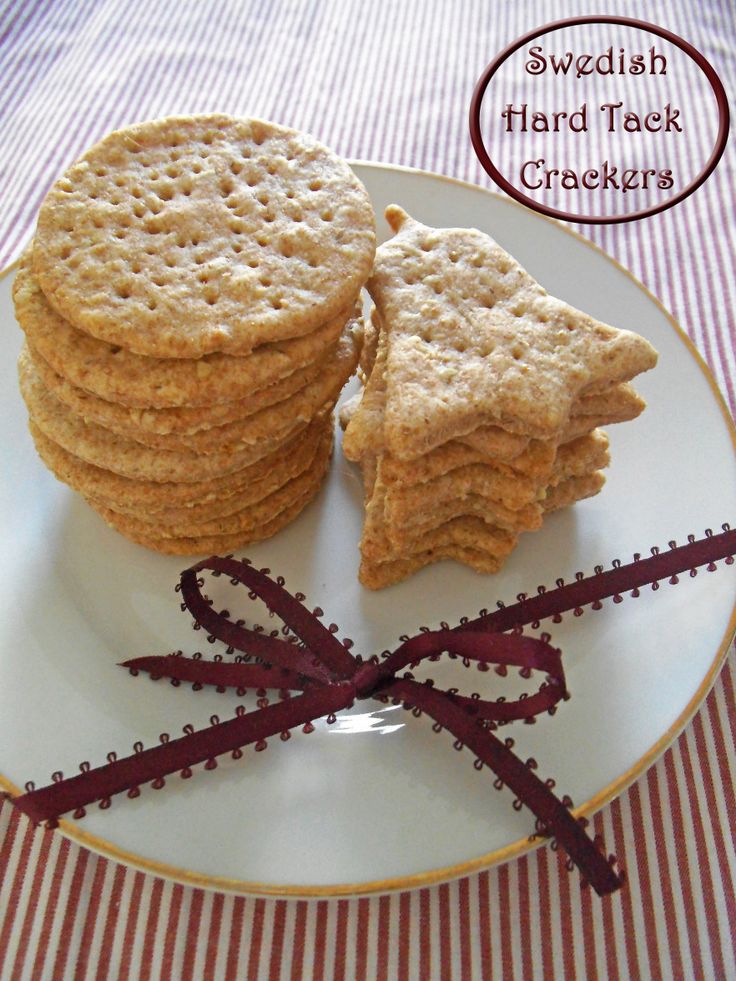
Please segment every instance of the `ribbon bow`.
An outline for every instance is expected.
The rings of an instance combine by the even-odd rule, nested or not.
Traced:
[[[120,759],[109,753],[108,764],[94,769],[83,763],[80,774],[66,779],[57,771],[50,785],[37,790],[31,783],[13,802],[33,820],[55,823],[59,815],[72,810],[75,818],[84,816],[84,806],[95,801],[107,808],[113,795],[125,791],[134,798],[147,781],[158,790],[172,772],[190,778],[193,765],[203,762],[207,770],[217,766],[216,756],[229,752],[238,759],[245,744],[263,750],[269,737],[291,738],[289,730],[297,726],[310,733],[313,720],[326,715],[328,723],[358,699],[395,700],[419,715],[426,712],[434,721],[434,730],[447,729],[455,738],[455,748],[467,747],[476,755],[475,768],[489,767],[496,776],[495,787],[507,786],[516,794],[515,807],[527,806],[535,814],[538,835],[552,835],[600,895],[621,887],[622,879],[584,830],[584,819],[577,820],[570,812],[571,800],[553,795],[554,781],[537,778],[534,760],[523,762],[512,752],[513,740],[497,738],[496,727],[520,719],[532,723],[540,712],[554,713],[558,702],[568,697],[560,652],[549,644],[548,634],[539,639],[503,632],[550,617],[558,621],[564,611],[582,612],[582,606],[612,596],[617,603],[624,589],[636,596],[640,586],[667,577],[676,583],[678,573],[705,564],[712,572],[719,557],[733,563],[736,533],[726,526],[724,532],[678,547],[671,541],[669,553],[652,548],[652,557],[603,571],[599,566],[593,577],[576,576],[576,582],[548,591],[540,587],[536,596],[519,595],[519,602],[462,622],[456,629],[427,630],[403,641],[394,651],[367,661],[350,653],[351,641],[336,639],[336,625],[323,626],[321,610],[307,611],[301,593],[293,597],[284,587],[284,581],[231,556],[209,558],[184,571],[177,587],[197,626],[235,651],[259,658],[257,663],[212,661],[174,655],[135,658],[124,663],[134,674],[143,669],[153,677],[169,677],[175,685],[185,682],[258,690],[258,709],[248,712],[240,705],[234,718],[221,723],[215,716],[210,727],[196,732],[187,726],[184,736],[145,750],[138,742],[133,756]],[[487,671],[492,664],[500,675],[516,666],[525,678],[540,670],[546,679],[534,694],[510,701],[461,696],[456,689],[440,690],[430,681],[420,683],[406,670],[426,659],[435,660],[444,652]],[[234,584],[242,584],[284,622],[287,639],[246,627],[243,620],[233,621],[225,610],[218,614],[202,591],[201,571],[228,575]],[[265,689],[278,689],[283,700],[269,705]]]

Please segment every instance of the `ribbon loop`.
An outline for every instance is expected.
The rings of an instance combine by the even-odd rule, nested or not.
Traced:
[[[492,665],[502,668],[505,676],[507,666],[519,667],[526,678],[534,671],[544,672],[548,680],[538,691],[511,701],[483,699],[479,696],[469,697],[459,694],[456,689],[451,691],[436,689],[452,699],[455,704],[463,705],[479,718],[502,723],[531,718],[553,708],[559,701],[568,697],[560,651],[550,645],[547,640],[515,634],[509,635],[479,631],[459,633],[453,630],[425,631],[407,640],[380,665],[383,681],[382,690],[393,695],[392,686],[386,683],[387,675],[395,676],[404,667],[445,652],[462,657],[466,663],[473,661],[485,666]]]
[[[244,562],[233,559],[213,556],[198,563],[183,572],[181,576],[181,590],[184,601],[193,616],[215,636],[232,646],[286,667],[294,667],[295,647],[286,642],[257,635],[216,614],[202,597],[197,580],[197,573],[205,569],[223,572],[255,593],[271,611],[277,612],[285,624],[302,642],[312,655],[311,662],[307,656],[301,658],[298,670],[323,682],[350,678],[354,672],[354,658],[327,628],[278,582]]]
[[[511,666],[544,672],[564,685],[564,677],[560,652],[545,640],[521,635],[510,635],[477,629],[460,631],[450,629],[422,632],[407,640],[389,656],[384,666],[391,669],[394,673],[404,667],[430,657],[446,652],[481,663]]]

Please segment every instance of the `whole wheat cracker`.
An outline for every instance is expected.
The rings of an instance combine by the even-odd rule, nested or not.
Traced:
[[[325,429],[317,443],[303,443],[290,457],[282,456],[264,478],[247,484],[234,492],[226,492],[219,496],[181,506],[165,506],[145,511],[136,507],[94,494],[84,494],[86,498],[119,514],[137,518],[164,528],[174,525],[186,527],[214,520],[227,518],[268,498],[294,479],[314,469],[320,460],[330,456],[332,451],[333,431]]]
[[[372,373],[377,355],[378,345],[381,329],[380,315],[374,306],[369,317],[365,318],[365,325],[364,342],[359,365],[361,381],[365,384]]]
[[[592,475],[572,477],[549,489],[544,500],[513,512],[497,502],[490,502],[483,495],[471,494],[462,499],[451,499],[434,506],[430,515],[424,515],[402,525],[387,525],[386,531],[393,544],[400,549],[406,541],[412,541],[428,533],[438,526],[458,517],[476,516],[501,529],[518,534],[538,530],[542,525],[544,511],[566,506],[598,492],[606,481],[602,471],[597,471]],[[578,496],[576,481],[580,481],[582,486],[591,488]]]
[[[364,455],[381,455],[382,478],[388,488],[398,487],[397,493],[410,486],[431,481],[446,474],[459,471],[460,478],[469,472],[481,476],[480,466],[489,466],[504,478],[504,485],[524,497],[524,504],[533,499],[552,472],[557,452],[556,440],[527,440],[515,445],[517,437],[492,426],[448,442],[410,461],[400,460],[385,452],[383,437],[386,398],[385,375],[387,340],[384,333],[378,340],[375,365],[359,402],[351,400],[347,413],[341,414],[341,420],[347,423],[342,447],[348,459],[360,459]],[[573,403],[573,413],[590,407],[600,410],[607,406],[611,415],[617,416],[633,407],[639,408],[641,401],[629,385],[617,385],[599,393],[586,395]],[[448,480],[446,484],[449,492],[462,495],[464,488]],[[460,469],[475,466],[474,472]],[[520,444],[526,448],[517,453]],[[582,445],[575,443],[578,452]]]
[[[98,467],[138,480],[162,482],[197,482],[227,475],[254,463],[275,450],[280,442],[247,444],[237,452],[228,451],[206,455],[193,452],[177,452],[150,448],[91,423],[86,423],[72,412],[43,386],[29,358],[22,352],[18,363],[20,389],[31,418],[42,432],[69,452]]]
[[[329,413],[324,413],[294,437],[254,463],[227,475],[195,482],[159,482],[129,478],[87,462],[67,450],[44,434],[30,418],[29,425],[36,449],[42,460],[58,479],[86,497],[95,498],[124,513],[155,513],[163,509],[176,508],[184,509],[205,504],[213,508],[219,503],[231,502],[232,496],[260,488],[298,471],[323,437],[332,438],[333,420]]]
[[[542,472],[548,465],[550,455],[554,454],[556,446],[570,441],[599,427],[630,420],[638,416],[645,406],[644,401],[628,386],[617,386],[610,397],[610,408],[605,408],[602,396],[584,396],[573,403],[569,421],[558,436],[551,438],[523,437],[517,434],[508,432],[497,426],[483,426],[441,445],[439,449],[453,442],[472,448],[478,452],[523,473]],[[587,412],[594,406],[602,410],[596,414]]]
[[[316,484],[311,491],[295,501],[271,520],[254,528],[241,531],[235,534],[194,538],[164,538],[150,537],[120,526],[118,520],[119,516],[112,512],[95,509],[110,527],[119,532],[133,542],[163,554],[194,556],[212,554],[224,554],[271,537],[293,522],[319,492],[320,484]]]
[[[262,499],[252,502],[230,514],[190,518],[177,521],[170,515],[161,521],[158,512],[149,518],[144,514],[137,516],[121,514],[93,499],[87,499],[90,504],[107,519],[110,513],[115,513],[115,527],[124,533],[153,538],[198,538],[231,535],[254,531],[273,520],[283,511],[306,495],[313,494],[322,483],[331,458],[332,442],[327,441],[320,447],[310,467],[292,478]]]
[[[165,118],[141,123],[111,133],[84,153],[52,187],[41,206],[33,252],[33,267],[45,296],[60,315],[85,332],[137,353],[157,357],[199,357],[210,352],[246,353],[262,343],[309,334],[353,301],[370,273],[375,249],[375,221],[368,193],[346,163],[312,137],[266,121],[213,114]]]
[[[453,497],[461,498],[468,494],[479,494],[511,510],[517,510],[542,499],[547,484],[556,484],[569,477],[605,467],[609,464],[608,439],[601,430],[596,430],[560,447],[549,471],[539,476],[526,477],[486,459],[467,463],[461,463],[434,477],[423,479],[424,473],[416,474],[415,479],[403,480],[404,474],[397,475],[389,456],[382,457],[380,464],[381,476],[385,486],[385,516],[389,523],[399,525],[420,508],[426,516],[437,503]]]
[[[378,521],[366,527],[360,541],[361,556],[370,561],[385,561],[389,559],[406,557],[416,552],[451,545],[466,547],[500,558],[510,554],[519,539],[517,534],[500,528],[477,516],[461,515],[422,532],[403,536],[400,543],[388,536],[386,526]]]
[[[604,425],[608,425],[632,420],[640,415],[646,407],[646,403],[630,383],[623,383],[607,387],[603,390],[586,393],[580,396],[572,406],[570,422],[581,416],[588,416],[607,419]]]
[[[600,469],[588,474],[577,475],[568,477],[549,489],[543,504],[546,513],[564,508],[584,499],[597,495],[605,484],[605,475]]]
[[[460,444],[476,450],[481,455],[493,457],[499,466],[506,464],[512,470],[530,475],[545,473],[557,447],[589,433],[601,427],[633,420],[644,410],[646,403],[630,385],[623,383],[614,387],[606,394],[600,393],[582,396],[573,403],[569,420],[558,437],[547,439],[521,437],[493,426],[481,427],[428,452],[427,456],[450,445]],[[406,465],[408,466],[425,458],[420,456]]]
[[[345,429],[343,452],[347,458],[356,461],[367,455],[383,453],[386,479],[412,483],[431,479],[464,464],[487,462],[489,458],[506,473],[514,472],[544,478],[549,474],[555,457],[557,440],[534,440],[507,432],[498,427],[482,427],[439,446],[409,461],[399,459],[385,452],[384,425],[386,398],[385,374],[388,346],[387,337],[383,333],[377,340],[374,367],[361,395],[354,396],[341,410],[340,420]],[[607,387],[604,391],[586,394],[573,403],[571,417],[560,438],[564,443],[605,424],[632,418],[643,409],[644,403],[630,385],[621,384]],[[587,415],[596,411],[602,414]]]
[[[468,516],[479,517],[505,531],[516,533],[536,530],[542,524],[542,509],[538,501],[513,510],[483,494],[469,492],[462,496],[450,493],[439,501],[426,494],[419,505],[412,510],[402,508],[400,504],[387,509],[387,486],[382,477],[381,458],[377,458],[375,469],[366,473],[366,493],[363,538],[386,534],[393,547],[401,548],[405,542],[418,538],[453,519]]]
[[[558,440],[529,439],[505,432],[497,427],[480,427],[472,432],[444,444],[410,461],[401,460],[384,453],[384,465],[391,478],[409,483],[427,480],[466,463],[482,463],[492,457],[494,465],[506,473],[516,472],[528,476],[543,476],[549,473],[557,451]],[[601,427],[630,420],[637,417],[645,407],[645,401],[628,385],[616,386],[609,399],[599,395],[581,397],[574,405],[570,419],[559,439],[559,446],[572,441]],[[356,413],[362,398],[362,393],[357,393],[344,403],[340,411],[340,424],[345,430]],[[378,431],[374,429],[375,437],[372,451],[376,453],[379,442]],[[593,409],[602,410],[595,414],[588,414]]]
[[[609,443],[608,435],[602,430],[596,429],[559,446],[550,478],[550,484],[554,485],[571,477],[582,476],[592,471],[606,468],[610,464]]]
[[[472,548],[454,545],[446,545],[438,548],[415,553],[408,557],[377,562],[362,560],[359,569],[359,580],[366,588],[377,590],[396,584],[408,578],[421,569],[437,562],[449,559],[469,567],[478,573],[489,574],[497,573],[503,566],[506,556],[498,558]]]
[[[385,441],[388,451],[402,459],[411,459],[452,438],[464,435],[484,424],[494,424],[523,436],[559,437],[568,420],[573,401],[587,390],[628,381],[657,362],[655,349],[640,335],[606,325],[549,295],[518,263],[488,236],[474,229],[431,229],[412,219],[394,204],[385,213],[396,235],[379,248],[368,288],[387,330]]]
[[[499,571],[511,550],[499,549],[498,554],[481,550],[473,548],[472,544],[458,545],[443,542],[440,529],[459,521],[468,522],[474,520],[465,517],[461,519],[451,519],[439,528],[429,529],[421,536],[410,539],[402,546],[386,552],[384,558],[376,558],[372,550],[362,556],[359,573],[360,582],[368,588],[379,589],[402,581],[429,564],[449,558],[468,566],[481,573],[494,573]],[[597,494],[605,484],[605,475],[598,470],[590,474],[568,478],[551,491],[544,505],[545,512],[556,510]],[[422,548],[422,541],[435,544],[426,549]],[[467,530],[472,537],[472,526],[468,525]],[[491,535],[497,530],[492,528]]]
[[[383,473],[386,480],[408,486],[427,483],[462,467],[473,465],[489,465],[508,478],[544,479],[552,470],[556,453],[553,441],[531,440],[527,449],[507,463],[489,454],[480,452],[459,440],[449,442],[410,462],[398,460],[389,454],[384,454],[382,461]]]
[[[427,514],[437,504],[452,498],[462,499],[468,494],[476,494],[513,511],[519,510],[537,501],[544,490],[544,482],[539,479],[507,474],[488,463],[474,463],[463,465],[425,482],[408,484],[384,478],[383,459],[379,462],[379,469],[384,480],[386,489],[385,513],[387,522],[397,525],[411,519],[418,509]]]
[[[364,456],[384,451],[383,426],[386,395],[385,373],[387,346],[385,339],[381,341],[380,334],[376,344],[376,354],[371,374],[365,381],[363,390],[350,398],[342,407],[340,413],[340,423],[345,432],[342,449],[348,459],[358,463]],[[510,462],[529,448],[530,438],[505,431],[497,426],[482,426],[459,437],[454,442],[460,442],[488,456]],[[414,457],[411,462],[415,462],[420,457]]]
[[[631,390],[633,394],[618,392],[609,409],[596,415],[588,415],[577,408],[584,405],[588,397],[581,398],[574,406],[572,415],[559,440],[530,439],[506,432],[498,427],[483,427],[450,441],[409,461],[400,460],[388,454],[384,454],[384,464],[391,470],[392,478],[409,482],[428,480],[465,463],[480,463],[492,458],[495,466],[506,473],[517,473],[527,476],[543,476],[549,473],[559,445],[572,441],[601,427],[630,420],[638,416],[645,406],[644,400]],[[339,412],[340,425],[345,431],[357,412],[364,393],[357,393],[343,403]],[[374,429],[372,441],[364,451],[375,454],[382,442],[378,429]],[[602,399],[596,395],[596,405],[601,406]]]
[[[223,405],[226,415],[232,405],[280,382],[324,357],[324,353],[336,343],[348,320],[357,318],[361,310],[351,305],[309,334],[290,340],[261,345],[245,356],[210,354],[198,359],[162,359],[143,356],[90,336],[74,327],[51,308],[32,273],[30,247],[22,257],[12,286],[16,317],[30,344],[56,372],[74,385],[109,402],[140,409],[155,409],[203,407],[216,416],[215,406]]]
[[[380,331],[376,335],[374,364],[358,401],[350,400],[340,417],[346,424],[342,442],[342,450],[347,459],[357,462],[364,458],[384,451],[383,427],[386,395],[385,372],[387,349],[387,341],[385,331]]]
[[[529,450],[532,438],[509,432],[498,426],[492,425],[482,425],[469,432],[453,437],[456,441],[475,449],[484,454],[500,461],[510,463]]]
[[[202,428],[187,435],[176,432],[163,434],[139,427],[129,419],[124,409],[116,411],[113,405],[100,412],[95,411],[97,406],[77,391],[73,392],[57,378],[48,385],[50,368],[44,369],[40,361],[35,367],[48,389],[75,413],[88,422],[147,447],[171,452],[212,454],[237,453],[245,446],[263,442],[281,442],[310,421],[324,404],[335,402],[347,380],[354,371],[359,352],[360,332],[353,329],[354,322],[350,321],[346,326],[330,360],[312,381],[290,396],[244,418],[213,427]],[[99,415],[105,415],[105,423],[99,421]]]
[[[407,540],[399,547],[390,543],[384,548],[380,542],[369,539],[361,543],[361,559],[369,563],[379,563],[410,558],[423,552],[441,550],[449,547],[471,549],[474,554],[486,556],[489,560],[501,562],[514,550],[518,536],[505,532],[514,539],[514,545],[504,545],[496,549],[494,545],[495,528],[479,517],[463,516],[451,520],[421,536]]]
[[[460,467],[462,454],[472,454],[475,461],[489,459],[459,444],[448,452],[444,446],[407,465],[383,452],[383,419],[385,407],[385,390],[383,379],[386,351],[386,339],[382,334],[378,341],[376,361],[363,393],[363,398],[350,417],[343,441],[346,457],[359,459],[364,471],[365,497],[365,516],[360,548],[365,557],[373,561],[390,556],[395,557],[419,538],[436,533],[437,525],[447,523],[433,518],[436,506],[434,477],[456,464]],[[450,503],[440,502],[447,520],[468,520],[468,515],[485,518],[491,509],[487,498],[470,495],[467,511],[463,509],[462,494],[455,484],[454,474],[445,483]],[[533,529],[541,524],[540,506],[528,506],[515,516],[500,504],[500,515],[513,535],[520,530]],[[416,484],[425,478],[427,483],[415,489],[410,506],[405,510],[398,506],[401,513],[397,522],[387,521],[387,512],[392,493],[400,498],[406,491],[406,483]],[[534,500],[541,491],[539,482],[528,482],[530,491],[526,498]],[[503,480],[505,488],[513,493],[517,491],[517,479]],[[544,473],[551,467],[554,456],[553,447]],[[410,478],[405,484],[400,483],[403,477]]]
[[[134,408],[105,400],[75,385],[57,372],[32,344],[31,340],[25,339],[34,363],[46,387],[71,409],[87,420],[122,433],[148,432],[163,436],[174,434],[186,436],[201,430],[243,420],[262,410],[285,401],[314,381],[324,369],[323,361],[313,362],[269,386],[259,389],[246,398],[234,402],[220,403],[213,406],[163,408]],[[334,355],[336,349],[334,344],[326,356]]]
[[[512,531],[533,530],[525,525],[534,521],[549,493],[549,489],[569,479],[600,470],[609,465],[608,440],[603,431],[596,431],[561,447],[547,482],[504,475],[489,465],[471,465],[459,468],[424,485],[407,485],[385,480],[382,460],[378,463],[376,483],[383,488],[383,519],[390,539],[396,543],[404,541],[409,530],[419,524],[429,526],[438,512],[444,516],[448,507],[452,509],[454,516],[466,513],[462,509],[468,501],[485,501],[485,513],[474,502],[472,513]]]
[[[504,530],[516,533],[538,530],[542,523],[542,509],[540,503],[534,503],[515,510],[504,507],[503,503],[491,501],[481,494],[468,494],[462,498],[452,498],[433,504],[431,512],[412,515],[410,520],[397,525],[386,524],[387,533],[393,542],[399,547],[406,538],[415,538],[452,519],[464,516],[477,516]]]
[[[362,390],[347,398],[340,404],[338,415],[339,424],[342,430],[346,430],[350,422],[358,408],[362,399]]]
[[[130,428],[125,434],[147,447],[199,452],[205,455],[231,452],[237,454],[245,447],[265,443],[281,442],[306,425],[326,406],[331,411],[338,399],[342,389],[355,370],[360,349],[361,332],[357,323],[350,321],[334,350],[334,355],[314,380],[285,400],[262,410],[244,419],[198,431],[185,437],[174,435],[160,435]]]
[[[357,462],[364,456],[385,451],[384,424],[386,401],[386,364],[388,349],[388,341],[385,331],[379,331],[375,340],[375,354],[371,371],[361,395],[350,400],[343,409],[340,418],[345,430],[343,441],[343,452],[347,458]],[[512,460],[526,450],[530,444],[528,438],[505,432],[497,427],[486,427],[475,431],[460,439],[469,445],[479,448],[488,455],[507,460]]]
[[[602,426],[629,421],[627,418],[622,418],[620,414],[612,419],[612,413],[606,412],[599,415],[583,415],[571,416],[560,441],[562,443],[570,442],[587,433]],[[638,409],[631,418],[635,418],[639,413]]]

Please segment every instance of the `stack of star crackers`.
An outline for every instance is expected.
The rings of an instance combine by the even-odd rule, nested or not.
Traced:
[[[37,451],[56,476],[81,493],[110,525],[135,541],[161,552],[180,554],[226,551],[271,535],[293,519],[318,492],[333,448],[333,409],[342,387],[355,369],[363,336],[358,295],[371,270],[375,251],[374,215],[367,193],[345,162],[309,136],[262,121],[214,115],[162,119],[114,132],[83,155],[52,188],[41,209],[35,239],[22,260],[14,288],[16,314],[27,340],[18,368]]]
[[[373,275],[367,285],[375,304],[361,360],[365,390],[343,410],[345,456],[361,464],[365,481],[366,513],[361,548],[360,582],[372,589],[398,582],[432,562],[451,558],[481,572],[497,572],[514,548],[521,533],[538,529],[547,513],[598,493],[604,482],[603,470],[609,462],[607,438],[598,426],[634,419],[645,405],[628,382],[656,364],[657,352],[640,335],[606,325],[550,296],[518,263],[488,236],[474,229],[435,229],[424,226],[392,204],[385,214],[396,235],[378,249]]]

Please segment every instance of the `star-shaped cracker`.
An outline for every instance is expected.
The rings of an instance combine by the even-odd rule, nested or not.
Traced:
[[[655,366],[657,353],[648,341],[633,332],[609,326],[549,295],[518,263],[489,236],[475,229],[434,229],[417,222],[398,206],[390,205],[385,214],[396,235],[379,248],[369,288],[388,338],[385,375],[386,395],[384,437],[386,449],[399,459],[410,460],[450,440],[491,424],[527,437],[558,438],[567,427],[574,403],[587,394],[604,392]]]

